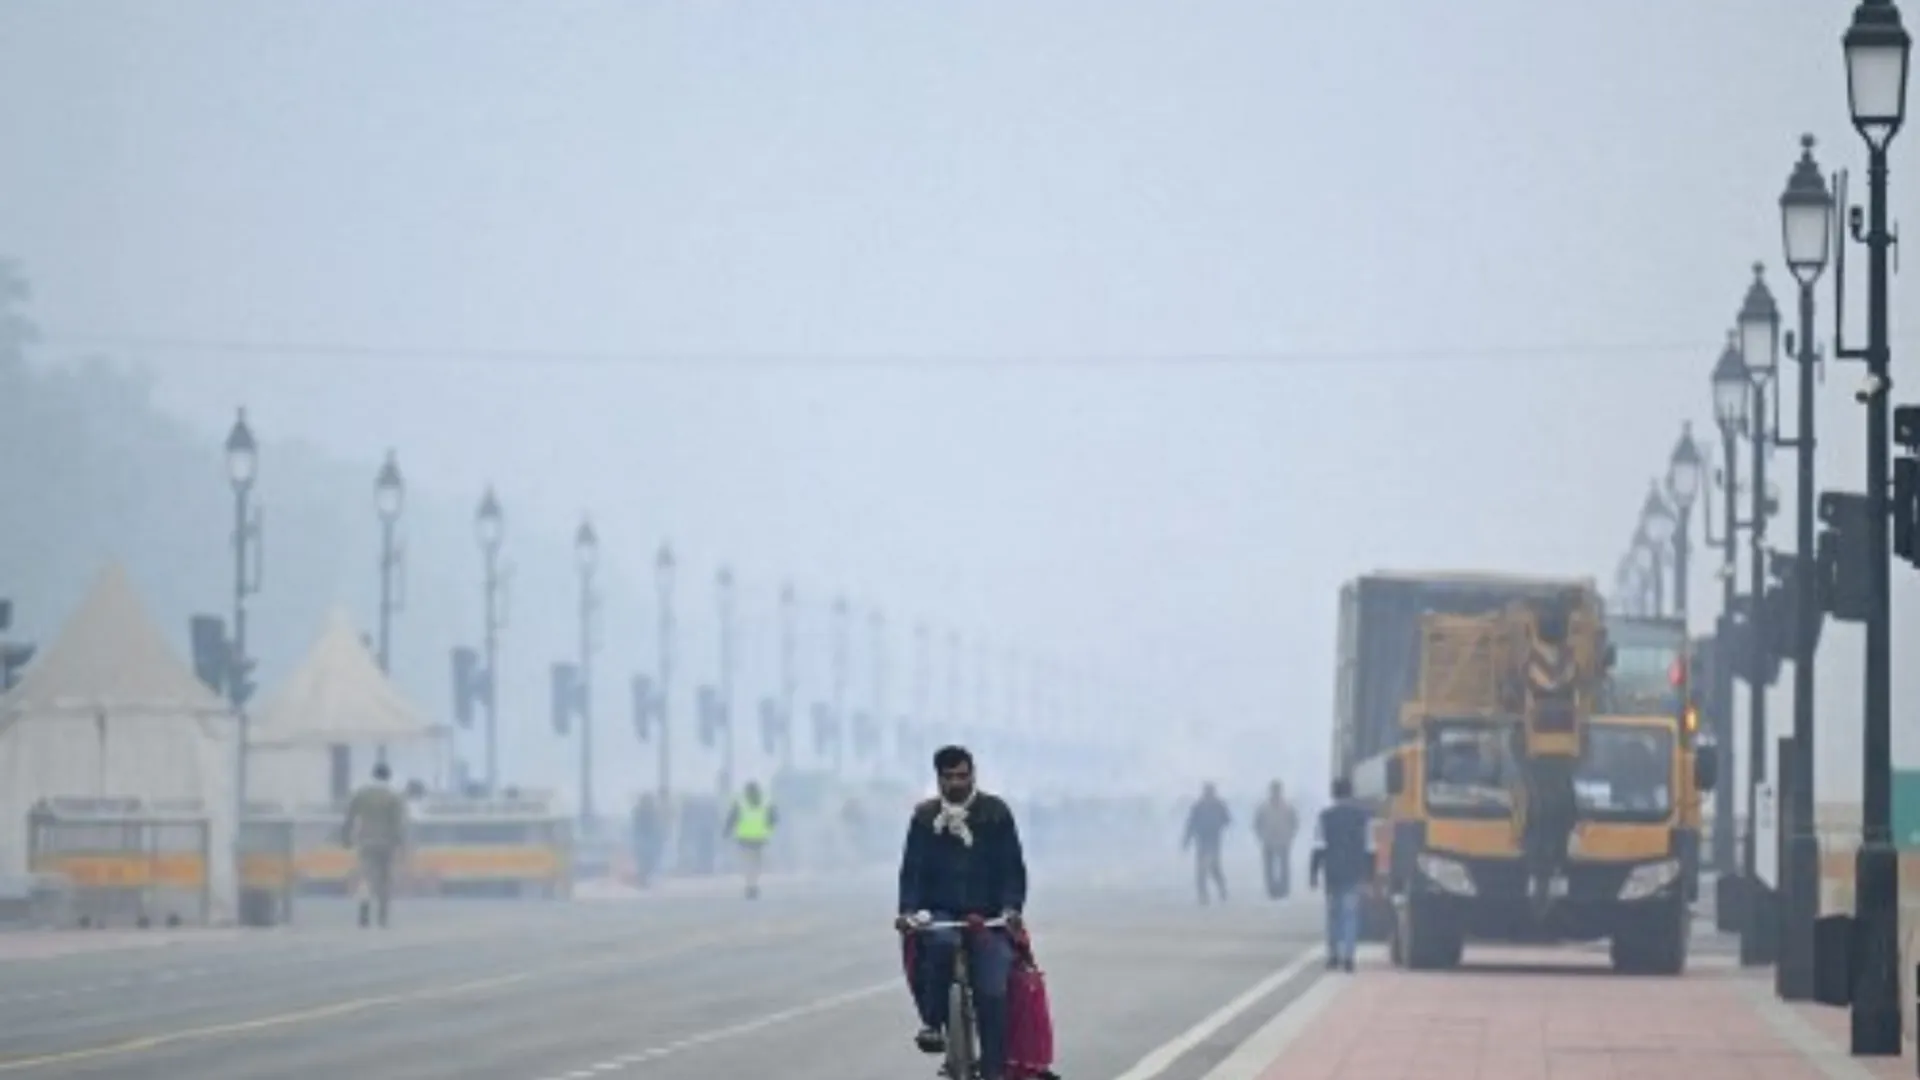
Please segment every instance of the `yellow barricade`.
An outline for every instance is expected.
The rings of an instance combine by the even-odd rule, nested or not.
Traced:
[[[48,798],[37,803],[29,813],[29,864],[32,872],[60,877],[70,884],[74,918],[84,926],[204,923],[209,915],[210,822],[200,806],[192,802],[164,803],[127,798]]]

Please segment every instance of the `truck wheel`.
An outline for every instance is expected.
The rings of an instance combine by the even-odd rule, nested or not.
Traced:
[[[1443,909],[1410,896],[1401,911],[1396,944],[1406,967],[1412,970],[1444,970],[1459,966],[1462,957],[1464,944],[1462,932]]]

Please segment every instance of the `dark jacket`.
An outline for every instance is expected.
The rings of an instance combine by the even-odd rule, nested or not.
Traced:
[[[1203,796],[1193,804],[1188,816],[1183,839],[1183,847],[1194,846],[1204,851],[1218,851],[1221,845],[1222,836],[1231,823],[1231,813],[1226,803],[1216,796]]]
[[[1012,811],[1002,799],[982,792],[976,796],[969,810],[968,825],[973,841],[970,847],[948,832],[935,833],[933,826],[941,803],[934,798],[917,805],[910,818],[899,873],[898,911],[903,914],[924,911],[992,917],[1007,911],[1021,911],[1026,903],[1027,875],[1021,840]]]
[[[1354,888],[1372,879],[1374,869],[1371,836],[1371,814],[1365,807],[1350,801],[1343,801],[1320,811],[1315,846],[1311,857],[1310,878],[1324,877],[1328,892]]]

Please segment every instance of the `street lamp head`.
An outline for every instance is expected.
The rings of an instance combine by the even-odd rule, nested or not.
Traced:
[[[398,466],[396,452],[390,449],[377,475],[375,486],[376,507],[381,520],[391,523],[399,518],[404,503],[404,480]]]
[[[1679,517],[1685,518],[1698,495],[1703,480],[1704,462],[1692,434],[1690,422],[1683,422],[1683,430],[1670,458],[1666,479],[1666,492]]]
[[[1751,385],[1740,351],[1736,331],[1730,331],[1726,345],[1712,372],[1711,379],[1716,421],[1724,437],[1731,437],[1745,430],[1750,409]]]
[[[1893,0],[1861,0],[1843,40],[1852,123],[1873,150],[1884,151],[1903,123],[1911,44]]]
[[[577,564],[582,573],[591,574],[597,567],[600,551],[597,533],[589,519],[584,517],[576,532],[574,545]]]
[[[783,609],[791,609],[795,606],[797,599],[795,586],[789,581],[782,584],[779,596],[779,603]]]
[[[1677,519],[1672,508],[1662,496],[1659,484],[1651,485],[1642,507],[1640,528],[1645,540],[1657,550],[1663,551],[1671,542],[1677,527]]]
[[[1642,532],[1636,536],[1636,540],[1633,547],[1633,558],[1636,569],[1643,575],[1651,575],[1656,569],[1657,552],[1647,536]]]
[[[1753,267],[1754,279],[1743,301],[1738,317],[1741,354],[1754,385],[1765,385],[1774,374],[1778,359],[1780,310],[1764,280],[1764,265],[1756,262]]]
[[[676,559],[669,543],[663,542],[656,553],[655,566],[656,585],[661,595],[665,595],[671,592],[676,566]]]
[[[1820,276],[1828,260],[1832,245],[1833,199],[1825,175],[1813,158],[1814,137],[1810,134],[1802,136],[1803,153],[1794,167],[1780,201],[1782,220],[1784,255],[1791,273],[1804,285],[1810,284]]]
[[[849,603],[847,599],[843,594],[835,598],[832,604],[832,613],[836,619],[843,619],[849,614]]]
[[[715,587],[723,603],[730,600],[734,586],[734,576],[730,566],[723,565],[717,569],[715,577]]]
[[[496,550],[502,541],[504,524],[502,509],[493,488],[490,484],[485,490],[483,497],[476,511],[475,520],[476,535],[482,548],[488,551]]]
[[[229,479],[236,490],[243,491],[251,487],[257,475],[258,446],[246,418],[244,406],[239,411],[225,443]]]

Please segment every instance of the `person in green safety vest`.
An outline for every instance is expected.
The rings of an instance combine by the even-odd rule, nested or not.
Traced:
[[[756,899],[759,894],[759,881],[765,847],[778,823],[777,810],[764,798],[758,783],[749,781],[729,811],[724,827],[737,846],[745,879],[745,894],[748,899]]]

